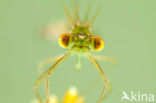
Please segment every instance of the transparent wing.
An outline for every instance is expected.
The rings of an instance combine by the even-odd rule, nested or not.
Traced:
[[[58,21],[52,22],[51,22],[48,24],[42,27],[40,33],[42,38],[49,41],[54,41],[58,40],[58,37],[63,33],[67,33],[69,30],[69,25],[63,21],[59,20]]]

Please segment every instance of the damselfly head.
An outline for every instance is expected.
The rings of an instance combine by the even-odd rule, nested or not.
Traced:
[[[58,41],[61,47],[69,49],[73,50],[72,49],[77,51],[78,52],[90,51],[88,52],[92,51],[99,51],[103,49],[104,45],[104,41],[101,37],[93,35],[88,35],[81,33],[73,34],[69,33],[65,33],[60,36]]]
[[[74,16],[71,15],[71,14],[68,10],[66,6],[67,5],[63,5],[64,10],[71,25],[71,27],[69,31],[67,32],[69,33],[63,33],[59,38],[59,43],[61,46],[61,47],[65,48],[78,52],[83,52],[81,53],[93,51],[98,51],[102,50],[103,46],[104,48],[104,43],[103,39],[97,36],[93,35],[91,34],[93,34],[91,28],[92,25],[94,21],[100,10],[100,8],[98,9],[97,10],[90,21],[88,22],[87,23],[90,10],[90,6],[88,9],[85,17],[83,21],[81,22],[79,15],[78,8],[77,4],[75,2],[74,7]]]

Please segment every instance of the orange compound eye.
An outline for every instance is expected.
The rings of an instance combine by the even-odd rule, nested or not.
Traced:
[[[104,47],[104,40],[101,38],[97,36],[93,37],[94,39],[93,38],[94,42],[94,49],[95,51],[99,51],[103,49]]]
[[[71,34],[65,33],[60,36],[58,41],[61,47],[66,48],[68,47],[70,39],[70,35]]]

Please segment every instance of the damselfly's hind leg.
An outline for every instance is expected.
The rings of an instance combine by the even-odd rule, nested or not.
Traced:
[[[71,14],[68,10],[65,4],[64,5],[64,2],[62,6],[67,17],[67,18],[71,24],[72,25],[76,24],[75,23],[73,18]]]
[[[47,77],[47,88],[46,86],[47,90],[47,96],[49,96],[49,78],[48,78],[60,63],[68,57],[69,57],[70,54],[66,54],[66,55],[61,56],[55,63],[53,66],[46,71],[39,77],[35,83],[34,87],[34,91],[39,101],[39,103],[43,103],[38,91],[37,92],[37,88],[41,81],[46,77]]]
[[[75,23],[76,25],[80,25],[80,20],[79,15],[78,4],[75,0],[73,6],[74,4],[74,11]]]
[[[67,17],[71,24],[72,25],[80,25],[80,21],[78,8],[78,4],[75,0],[73,4],[74,8],[73,7],[74,11],[74,16],[72,16],[72,15],[68,10],[65,4],[63,4],[63,8]]]
[[[102,8],[101,5],[100,5],[91,19],[88,24],[88,26],[90,26],[91,27],[96,18],[100,12]]]
[[[84,20],[82,24],[85,25],[87,25],[87,23],[91,9],[91,6],[93,5],[90,4],[87,10],[86,14],[84,18]]]
[[[98,103],[101,103],[104,98],[108,96],[111,91],[112,87],[111,84],[104,73],[102,69],[94,57],[90,56],[89,57],[89,58],[91,61],[95,66],[99,72],[104,82],[104,86],[101,93],[100,97],[98,101]],[[106,90],[106,85],[108,88],[108,92],[105,94],[104,94]]]

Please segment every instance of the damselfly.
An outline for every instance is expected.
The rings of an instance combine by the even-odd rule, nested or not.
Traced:
[[[49,96],[49,89],[48,85],[49,81],[49,77],[53,72],[59,64],[60,64],[70,56],[76,54],[77,56],[77,62],[75,66],[76,69],[81,69],[81,57],[85,57],[89,59],[91,62],[96,68],[100,74],[102,79],[103,79],[104,84],[98,103],[101,103],[104,98],[107,97],[110,92],[112,87],[111,84],[107,78],[101,67],[97,61],[97,60],[108,61],[112,63],[113,65],[115,62],[116,61],[112,58],[100,56],[96,56],[91,53],[101,51],[104,47],[104,40],[100,37],[92,33],[92,25],[95,19],[99,13],[100,9],[101,8],[97,9],[97,10],[89,22],[88,23],[88,19],[90,12],[90,7],[88,7],[88,9],[86,13],[86,15],[83,21],[80,21],[78,10],[78,8],[76,4],[74,4],[74,16],[71,15],[68,10],[66,6],[67,5],[63,5],[64,10],[67,17],[71,25],[71,26],[68,32],[61,34],[61,35],[58,40],[58,42],[60,45],[62,47],[68,50],[67,51],[64,55],[63,55],[55,57],[46,61],[42,63],[42,66],[49,63],[55,62],[53,66],[52,66],[46,71],[41,75],[35,83],[34,88],[35,93],[40,103],[43,103],[39,94],[37,90],[37,88],[41,81],[45,78],[47,78],[47,88],[46,86],[47,92],[47,99]],[[107,92],[105,94],[106,88],[108,88]]]

